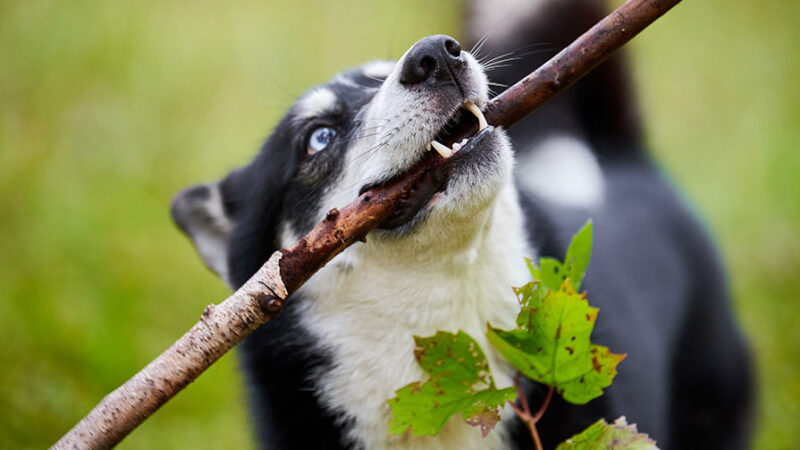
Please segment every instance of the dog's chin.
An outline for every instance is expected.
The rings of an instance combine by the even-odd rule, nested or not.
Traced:
[[[400,236],[421,232],[431,220],[465,224],[480,221],[483,213],[490,208],[503,186],[511,180],[512,158],[511,147],[505,132],[501,129],[489,127],[474,135],[465,146],[448,158],[436,170],[444,172],[428,178],[434,179],[429,183],[434,183],[437,176],[444,176],[444,181],[438,189],[431,185],[418,187],[411,196],[397,212],[379,227],[383,236]]]

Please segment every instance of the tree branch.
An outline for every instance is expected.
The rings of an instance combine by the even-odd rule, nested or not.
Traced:
[[[391,216],[409,197],[408,193],[425,181],[426,177],[436,176],[436,169],[442,166],[442,159],[432,152],[426,158],[401,177],[365,192],[340,211],[332,210],[324,220],[292,247],[275,252],[252,278],[218,306],[208,305],[199,322],[168,349],[123,385],[108,395],[85,417],[53,446],[57,449],[78,448],[108,448],[113,446],[247,335],[280,313],[289,295],[336,255],[356,241],[365,239],[368,232]],[[629,0],[545,64],[490,102],[484,114],[491,125],[509,127],[581,78],[680,0]],[[453,134],[453,141],[474,130],[465,129]]]

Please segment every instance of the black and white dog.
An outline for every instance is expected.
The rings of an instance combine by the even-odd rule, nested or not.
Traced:
[[[447,148],[437,140],[455,119],[480,120],[489,95],[485,68],[453,38],[440,35],[421,39],[396,62],[374,62],[338,75],[302,96],[278,124],[253,161],[218,182],[191,187],[178,194],[171,207],[176,223],[189,235],[206,264],[235,288],[244,283],[276,249],[293,244],[330,210],[354,200],[363,186],[378,183],[404,172],[432,150],[449,159],[450,173],[445,189],[424,199],[389,229],[379,229],[332,260],[293,296],[282,316],[262,327],[242,344],[241,352],[255,424],[264,448],[472,449],[532,447],[529,435],[507,409],[500,427],[484,439],[477,430],[454,417],[437,437],[388,436],[389,400],[399,388],[424,377],[413,357],[413,335],[428,336],[439,330],[464,330],[480,341],[499,387],[511,385],[514,372],[492,350],[484,338],[486,323],[511,329],[519,306],[511,288],[529,281],[523,257],[563,256],[567,239],[589,217],[595,221],[595,248],[585,284],[591,303],[601,309],[593,339],[627,356],[615,381],[603,396],[581,407],[555,400],[539,424],[547,449],[602,417],[611,420],[623,415],[666,448],[743,448],[751,386],[747,353],[729,307],[723,271],[704,232],[644,152],[622,59],[611,60],[555,101],[516,126],[512,133],[484,125],[475,136]],[[563,2],[506,0],[473,6],[469,32],[476,37],[496,27],[484,52],[546,42],[553,48],[567,43],[602,17],[602,9],[591,0]],[[508,68],[491,72],[494,81],[511,84],[549,56],[535,51]],[[544,390],[532,382],[526,386],[533,404],[541,402]]]

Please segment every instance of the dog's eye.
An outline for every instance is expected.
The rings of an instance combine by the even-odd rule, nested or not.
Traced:
[[[323,150],[332,143],[336,135],[336,130],[330,127],[322,126],[313,130],[309,136],[308,140],[307,149],[308,154],[312,155]]]

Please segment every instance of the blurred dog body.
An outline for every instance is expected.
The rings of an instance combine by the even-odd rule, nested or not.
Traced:
[[[484,440],[478,430],[452,418],[438,437],[387,436],[388,400],[402,386],[425,377],[413,358],[413,335],[433,335],[437,330],[466,331],[477,339],[487,354],[498,387],[510,386],[515,372],[495,354],[484,338],[486,323],[511,329],[519,306],[510,288],[528,281],[523,256],[563,256],[568,239],[589,217],[595,223],[595,248],[584,285],[591,303],[601,309],[593,340],[627,356],[614,383],[602,397],[580,407],[555,399],[539,425],[543,442],[548,449],[602,417],[610,421],[623,415],[657,440],[661,448],[740,448],[746,445],[746,423],[751,386],[747,353],[730,311],[723,270],[706,235],[643,150],[641,131],[622,58],[617,56],[509,132],[489,127],[450,149],[436,145],[454,121],[477,120],[489,97],[487,73],[494,82],[512,84],[548,58],[554,48],[561,48],[602,17],[603,9],[591,0],[570,2],[505,0],[472,4],[468,31],[478,48],[473,55],[448,36],[430,36],[413,45],[397,62],[377,61],[341,74],[303,95],[276,127],[252,162],[219,182],[190,187],[177,195],[171,209],[178,226],[191,237],[203,260],[235,289],[247,280],[276,249],[293,244],[331,209],[351,202],[361,189],[400,174],[436,148],[448,159],[449,176],[444,191],[424,191],[393,220],[335,258],[293,295],[282,316],[262,327],[240,345],[256,428],[264,448],[531,448],[525,427],[505,408],[501,425]],[[541,403],[546,390],[532,382],[524,386],[532,404]],[[481,54],[501,55],[510,50],[515,61],[476,59]]]

